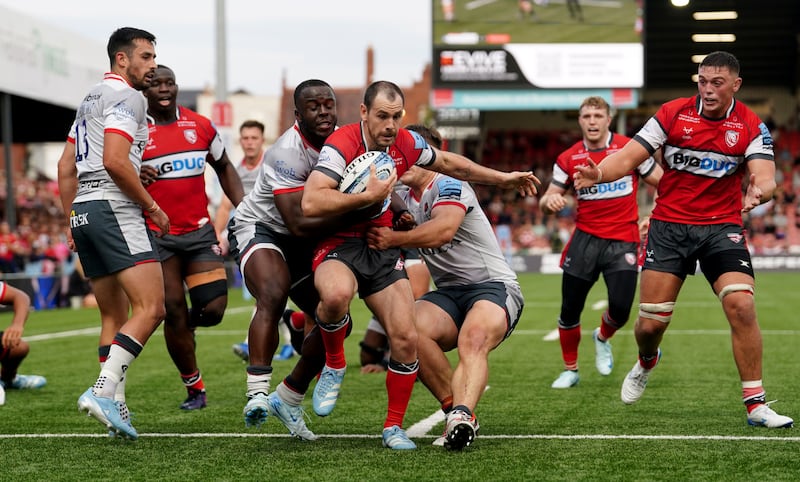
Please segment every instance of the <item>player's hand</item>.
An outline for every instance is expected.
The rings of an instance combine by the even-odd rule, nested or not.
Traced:
[[[22,328],[13,324],[3,331],[2,342],[2,346],[6,349],[10,349],[16,347],[19,343],[21,339],[22,335]]]
[[[759,205],[760,206],[763,195],[763,191],[755,183],[755,175],[751,174],[748,186],[744,197],[742,213],[747,213]]]
[[[507,179],[501,182],[498,186],[508,189],[515,189],[523,196],[532,196],[538,194],[538,188],[541,184],[541,181],[530,171],[514,171],[506,173]]]
[[[154,167],[147,165],[142,165],[140,169],[139,177],[141,182],[144,187],[146,187],[152,184],[157,181],[158,175],[158,171]]]
[[[589,187],[601,181],[602,177],[602,173],[599,167],[591,158],[587,158],[586,164],[579,165],[575,167],[576,171],[573,175],[574,185],[575,189],[577,190]]]
[[[393,229],[399,231],[407,231],[413,229],[417,224],[415,218],[408,210],[404,210],[398,213],[394,213],[393,220]]]
[[[169,233],[170,227],[170,221],[168,215],[160,207],[154,212],[148,214],[150,218],[156,225],[159,228],[160,232],[156,232],[156,236],[159,237]]]
[[[229,245],[229,241],[226,235],[221,234],[217,236],[218,241],[218,245],[220,252],[222,256],[228,256],[230,247]]]
[[[638,228],[640,239],[643,240],[645,239],[649,230],[650,222],[650,216],[644,216],[638,223]]]
[[[392,247],[392,229],[388,227],[370,227],[366,237],[368,246],[373,249],[382,250]]]
[[[67,229],[66,232],[66,242],[68,247],[71,251],[75,252],[77,251],[74,240],[72,234],[71,229]]]
[[[393,171],[391,176],[385,180],[381,180],[377,178],[375,165],[371,165],[369,178],[366,185],[365,193],[369,200],[371,200],[370,204],[379,202],[383,203],[391,194],[393,190],[398,178],[396,170]]]
[[[552,213],[556,213],[562,210],[567,204],[567,199],[563,195],[559,193],[560,194],[551,194],[546,196],[543,206],[548,212]]]
[[[361,367],[361,373],[364,374],[380,373],[384,373],[386,370],[382,365],[378,364],[366,364]]]

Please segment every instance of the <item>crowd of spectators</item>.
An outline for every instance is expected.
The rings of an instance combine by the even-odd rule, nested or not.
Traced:
[[[87,283],[76,269],[77,258],[67,246],[66,228],[56,181],[39,176],[32,179],[27,176],[15,175],[12,181],[15,206],[16,227],[12,229],[6,214],[6,204],[8,197],[6,171],[0,173],[0,268],[4,278],[13,283],[17,280],[31,280],[36,296],[42,299],[33,298],[34,306],[68,306],[70,296],[82,296],[88,293]],[[47,289],[38,290],[40,282]]]
[[[16,207],[16,227],[12,230],[5,212],[7,195],[5,172],[0,172],[0,270],[5,278],[23,277],[36,278],[50,276],[59,279],[54,295],[58,306],[68,306],[70,297],[86,294],[87,285],[76,269],[77,257],[67,248],[66,229],[56,182],[43,177],[14,176],[13,182]],[[744,217],[752,254],[800,253],[800,139],[800,129],[775,128],[774,132],[778,190],[774,199],[760,206]],[[504,226],[496,232],[508,254],[536,254],[559,253],[574,228],[574,198],[571,206],[555,215],[547,216],[541,213],[536,197],[523,198],[514,192],[481,185],[474,188],[493,226]],[[557,133],[519,130],[489,131],[482,142],[465,143],[465,155],[502,170],[532,170],[543,182],[543,189],[549,183],[552,165],[558,154],[580,138],[580,130]],[[644,216],[652,208],[654,189],[644,185],[640,188],[640,204]]]

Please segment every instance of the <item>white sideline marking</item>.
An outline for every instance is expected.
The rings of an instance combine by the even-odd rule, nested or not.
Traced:
[[[428,436],[429,432],[438,424],[445,420],[445,416],[442,410],[437,410],[436,412],[424,419],[414,424],[405,431],[409,437],[421,437]]]
[[[48,340],[53,339],[77,336],[94,335],[99,335],[100,331],[100,327],[98,325],[97,327],[87,328],[67,331],[51,333],[29,336],[25,336],[24,339],[29,342],[32,341]]]
[[[27,341],[42,341],[77,336],[97,336],[101,332],[99,327],[88,328],[28,336],[23,337]],[[693,336],[696,335],[713,335],[730,336],[730,330],[709,330],[705,329],[699,330],[686,330],[672,329],[667,332],[670,336],[675,335]],[[241,335],[246,334],[247,330],[222,330],[214,329],[197,332],[202,336],[220,336]],[[557,335],[557,330],[536,329],[530,330],[516,329],[512,336],[528,335],[544,337],[550,335],[555,331]],[[769,330],[761,329],[762,336],[795,336],[800,334],[800,330]],[[615,336],[633,336],[632,330],[624,330],[615,334]],[[366,330],[353,330],[353,334],[363,334]],[[161,336],[164,334],[158,329],[152,336]],[[584,330],[581,334],[591,334],[592,330]],[[557,340],[557,336],[552,339]]]
[[[479,439],[512,439],[521,440],[532,439],[549,440],[691,440],[724,441],[765,441],[788,442],[800,442],[800,437],[796,436],[783,437],[775,436],[732,436],[710,435],[616,435],[600,434],[566,435],[523,434],[521,435],[480,435]],[[140,437],[163,438],[294,438],[288,434],[248,433],[139,433]],[[45,433],[43,434],[0,434],[0,439],[45,439],[56,438],[60,439],[75,438],[109,438],[107,433],[86,434],[82,433]],[[380,434],[319,434],[321,439],[380,439]]]

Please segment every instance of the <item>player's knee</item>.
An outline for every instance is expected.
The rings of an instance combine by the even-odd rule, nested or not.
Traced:
[[[226,280],[217,280],[211,282],[195,286],[189,289],[189,295],[192,306],[190,324],[194,326],[209,327],[217,325],[221,322],[227,302],[227,284]]]
[[[560,329],[571,329],[576,327],[580,325],[580,319],[579,314],[576,316],[569,316],[562,312],[562,315],[558,319],[557,324]]]
[[[610,325],[617,329],[621,328],[629,321],[630,313],[630,305],[626,305],[626,308],[618,304],[610,303],[608,310],[608,316],[606,320]]]
[[[353,297],[353,293],[348,290],[336,290],[325,294],[321,301],[321,310],[326,313],[345,313],[348,311],[350,303]]]
[[[671,320],[675,304],[675,302],[663,302],[659,303],[640,303],[639,308],[639,317],[654,320],[666,324],[670,322]]]

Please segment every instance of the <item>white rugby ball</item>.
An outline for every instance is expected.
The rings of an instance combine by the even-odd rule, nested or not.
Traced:
[[[388,179],[395,170],[395,164],[393,159],[384,151],[369,151],[357,157],[347,165],[343,173],[339,186],[339,191],[346,193],[360,193],[364,191],[370,174],[370,166],[374,164],[376,169],[376,175],[378,179],[383,180]]]

